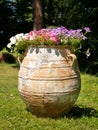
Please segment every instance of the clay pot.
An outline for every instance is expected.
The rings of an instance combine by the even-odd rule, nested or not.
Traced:
[[[18,88],[21,97],[29,109],[32,113],[38,116],[47,117],[57,117],[68,113],[77,99],[78,98],[81,86],[81,79],[76,56],[72,52],[68,47],[53,47],[48,48],[44,47],[30,47],[28,50],[27,55],[25,56],[23,61],[20,67],[18,78],[19,83]]]

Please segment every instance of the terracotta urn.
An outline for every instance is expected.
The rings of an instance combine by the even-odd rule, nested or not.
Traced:
[[[58,117],[68,113],[70,111],[78,97],[81,87],[81,79],[76,55],[73,53],[69,47],[30,47],[25,57],[24,58],[20,67],[18,78],[18,87],[19,93],[22,99],[31,112],[31,113],[41,117]]]

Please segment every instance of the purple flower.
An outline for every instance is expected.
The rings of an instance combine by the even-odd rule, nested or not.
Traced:
[[[88,27],[84,27],[84,30],[87,32],[91,32],[90,28]]]

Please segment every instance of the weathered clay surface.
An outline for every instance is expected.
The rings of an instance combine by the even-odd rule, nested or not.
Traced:
[[[42,116],[47,117],[47,116],[51,117],[55,117],[68,113],[72,107],[78,97],[80,90],[81,84],[80,73],[78,67],[77,59],[75,55],[71,53],[71,51],[67,48],[29,48],[28,52],[21,65],[18,77],[19,77],[19,85],[18,87],[21,97],[28,107],[32,113],[37,115],[38,116]]]

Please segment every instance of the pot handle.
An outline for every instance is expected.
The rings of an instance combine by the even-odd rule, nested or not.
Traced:
[[[21,63],[22,63],[19,56],[18,55],[17,60],[18,62],[21,67]]]
[[[75,54],[71,54],[67,57],[71,58],[72,62],[71,61],[71,66],[75,67],[75,70],[79,71],[78,63],[77,58]]]
[[[71,54],[67,57],[71,58],[72,62],[71,65],[73,65],[77,60],[77,56],[76,58],[75,54]]]

